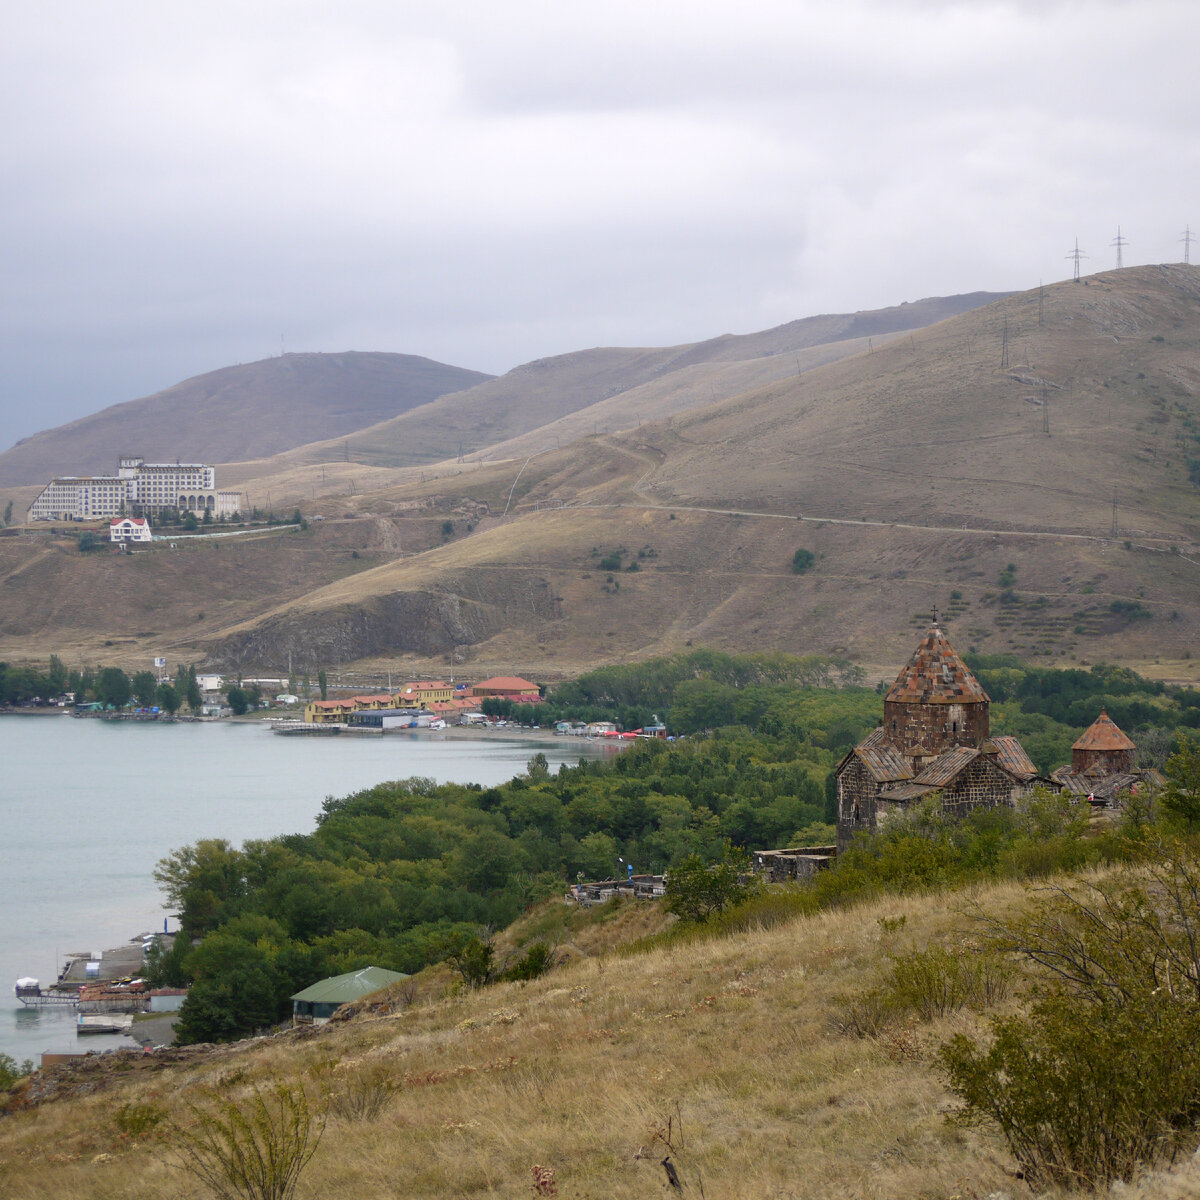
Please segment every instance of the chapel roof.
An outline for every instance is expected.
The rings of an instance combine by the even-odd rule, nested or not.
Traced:
[[[1102,710],[1100,715],[1073,745],[1072,750],[1099,751],[1123,751],[1136,749],[1135,745],[1107,715],[1106,711]]]
[[[885,702],[897,702],[931,704],[988,703],[990,698],[951,645],[942,630],[935,624],[928,631],[886,695]]]

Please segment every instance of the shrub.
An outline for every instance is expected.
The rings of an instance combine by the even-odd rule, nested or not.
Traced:
[[[131,1101],[120,1106],[113,1115],[113,1122],[119,1132],[132,1138],[143,1137],[161,1123],[166,1115],[166,1110],[161,1106],[152,1103],[138,1104]]]
[[[892,957],[892,974],[885,993],[894,1006],[910,1009],[925,1021],[945,1016],[964,1007],[982,1008],[994,1005],[1006,997],[1013,972],[1011,965],[1000,955],[934,946],[926,950]]]
[[[813,552],[804,548],[800,548],[795,551],[792,561],[792,568],[793,572],[798,574],[803,573],[810,569],[815,561],[815,556]]]
[[[993,1019],[990,1044],[983,1048],[961,1034],[942,1047],[941,1056],[952,1089],[965,1101],[964,1119],[991,1122],[1001,1131],[1032,1185],[1093,1188],[1116,1179],[1127,1179],[1139,1165],[1172,1155],[1195,1140],[1195,1126],[1200,1117],[1200,1058],[1193,1052],[1200,1035],[1200,853],[1183,843],[1157,849],[1162,858],[1138,869],[1127,868],[1106,883],[1051,889],[1048,899],[1010,923],[992,923],[999,948],[1018,952],[1049,975],[1028,1015]]]
[[[554,965],[554,952],[546,943],[539,941],[531,944],[523,954],[503,972],[502,979],[514,981],[525,981],[537,978],[549,971]]]
[[[13,1057],[0,1052],[0,1091],[9,1091],[21,1079],[32,1073],[34,1068],[31,1059],[19,1064]]]
[[[178,1166],[204,1183],[220,1200],[291,1200],[300,1175],[316,1151],[325,1127],[325,1115],[311,1112],[303,1088],[279,1084],[265,1094],[255,1087],[251,1098],[241,1105],[214,1095],[210,1107],[188,1106],[194,1122],[190,1127],[176,1127],[182,1159]]]
[[[344,1089],[330,1095],[329,1108],[339,1116],[350,1121],[374,1121],[401,1089],[401,1082],[381,1064],[372,1066],[354,1070],[347,1080]]]
[[[666,901],[668,909],[686,921],[704,922],[710,917],[751,897],[758,890],[759,882],[752,874],[749,854],[744,849],[736,848],[726,841],[721,859],[709,865],[697,854],[690,855],[668,872],[666,882]]]

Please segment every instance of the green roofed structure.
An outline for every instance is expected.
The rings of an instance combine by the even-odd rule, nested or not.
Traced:
[[[382,989],[409,976],[403,973],[372,966],[319,981],[292,996],[294,1024],[323,1023],[329,1020],[337,1009],[345,1004]]]

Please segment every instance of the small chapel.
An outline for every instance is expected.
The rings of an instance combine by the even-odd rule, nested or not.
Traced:
[[[841,761],[835,770],[837,803],[837,847],[840,854],[856,833],[876,830],[891,815],[904,812],[931,794],[940,793],[944,812],[959,817],[974,809],[1012,804],[1040,784],[1055,787],[1054,781],[1041,776],[1016,737],[990,735],[989,697],[935,621],[884,697],[884,716],[879,726]]]
[[[1143,787],[1156,791],[1166,782],[1160,772],[1152,768],[1140,768],[1135,765],[1136,745],[1102,709],[1096,720],[1072,746],[1072,763],[1052,772],[1051,779],[1063,790],[1081,798],[1085,796],[1094,810],[1119,807],[1125,794],[1136,793]]]

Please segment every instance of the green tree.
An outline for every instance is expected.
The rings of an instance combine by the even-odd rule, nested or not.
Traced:
[[[174,686],[168,683],[159,684],[156,694],[159,706],[172,716],[177,712],[181,705],[181,700]]]
[[[78,536],[78,549],[82,552],[87,552],[92,550],[98,546],[99,542],[94,532],[90,530],[84,530]]]
[[[107,706],[120,708],[129,702],[132,694],[131,681],[122,669],[114,667],[107,667],[100,672],[96,685],[96,694],[99,701]]]
[[[181,526],[185,531],[194,532],[198,529],[199,523],[197,518],[193,512],[187,512],[182,519]]]
[[[247,889],[246,861],[242,853],[222,839],[202,839],[175,852],[159,861],[152,874],[164,893],[166,906],[177,913],[185,936],[200,934],[215,928],[238,913]]]
[[[252,709],[256,709],[261,705],[263,697],[261,687],[256,684],[251,684],[243,689],[246,699],[248,707]]]
[[[1160,799],[1161,807],[1170,819],[1182,825],[1189,831],[1200,829],[1200,740],[1181,734],[1177,750],[1167,761],[1164,771],[1167,782]]]
[[[758,883],[752,872],[748,851],[726,842],[720,860],[710,864],[697,854],[690,855],[667,872],[666,891],[667,909],[686,921],[701,922],[718,913],[749,898],[758,888]]]
[[[804,548],[799,548],[794,552],[792,563],[792,571],[797,574],[804,573],[809,570],[815,561],[815,556],[813,552]]]
[[[26,1060],[20,1064],[9,1055],[0,1052],[0,1092],[9,1091],[21,1079],[32,1073],[34,1068],[31,1060]]]
[[[247,711],[249,704],[246,692],[237,684],[231,684],[226,689],[227,701],[235,716],[243,715]]]
[[[318,686],[321,700],[326,702],[328,695],[328,685],[326,673],[324,669],[318,670]]]
[[[148,707],[153,704],[157,694],[158,685],[154,674],[149,671],[135,672],[131,680],[131,688],[133,695],[141,706]]]
[[[13,503],[10,499],[6,504],[4,511],[2,523],[5,527],[9,526],[12,522]]]
[[[52,654],[49,661],[49,667],[47,675],[47,683],[49,691],[54,694],[58,694],[68,690],[69,682],[69,675],[65,666],[60,657]]]

